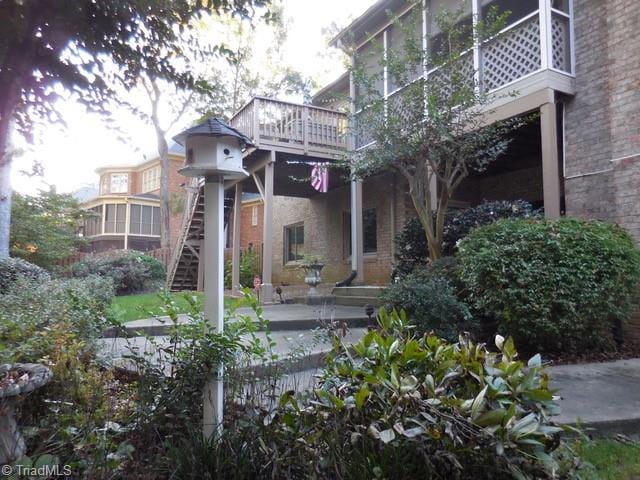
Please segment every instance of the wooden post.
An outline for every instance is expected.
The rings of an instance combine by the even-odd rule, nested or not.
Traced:
[[[558,142],[557,118],[556,103],[545,103],[540,107],[541,117],[542,168],[543,174],[543,195],[545,214],[546,218],[560,218],[560,207],[561,193]]]
[[[204,271],[206,292],[205,297],[205,317],[214,331],[221,334],[223,330],[224,305],[224,183],[222,176],[212,175],[205,178],[205,240],[203,241],[206,258]],[[211,438],[215,432],[221,433],[223,422],[223,368],[221,364],[217,371],[212,373],[204,388],[203,397],[203,431],[205,438]]]
[[[240,283],[240,255],[241,257],[240,244],[241,216],[242,204],[242,183],[240,182],[235,185],[235,192],[233,216],[232,253],[232,294],[236,295],[239,294],[241,288]],[[249,287],[246,284],[245,287]]]
[[[271,303],[273,294],[272,275],[273,249],[273,208],[274,172],[276,157],[276,152],[272,150],[270,153],[271,157],[271,161],[265,165],[264,198],[263,238],[263,256],[262,260],[263,264],[262,281],[261,289],[262,295],[262,303]]]

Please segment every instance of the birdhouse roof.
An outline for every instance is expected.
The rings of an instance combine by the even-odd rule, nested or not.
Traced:
[[[254,144],[251,139],[239,131],[220,120],[212,117],[206,120],[202,123],[188,129],[187,129],[173,137],[176,142],[182,145],[184,145],[187,138],[191,136],[226,136],[238,138],[243,146],[250,146]]]

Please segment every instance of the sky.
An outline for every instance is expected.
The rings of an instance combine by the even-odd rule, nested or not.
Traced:
[[[98,179],[95,169],[107,165],[134,165],[156,155],[154,131],[151,127],[127,112],[113,111],[117,123],[129,139],[126,143],[120,139],[120,134],[107,126],[100,115],[86,112],[83,106],[70,100],[58,102],[57,106],[66,124],[54,123],[35,129],[35,142],[29,145],[20,139],[14,141],[23,154],[14,160],[12,179],[14,189],[20,193],[35,194],[40,189],[47,189],[52,185],[60,192],[70,192],[87,185],[97,185]],[[373,4],[375,0],[283,0],[285,20],[288,26],[288,37],[284,47],[286,59],[293,68],[315,79],[320,87],[330,82],[343,73],[345,67],[338,55],[328,55],[327,36],[322,30],[334,23],[342,28]],[[30,172],[36,160],[43,168],[43,176],[28,176],[22,172]],[[264,33],[257,33],[255,41],[259,44],[265,41]]]

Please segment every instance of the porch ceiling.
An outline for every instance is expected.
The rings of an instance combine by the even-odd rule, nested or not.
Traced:
[[[288,153],[278,152],[276,155],[276,159],[274,171],[274,195],[281,196],[308,198],[320,193],[311,186],[310,179],[313,162],[320,161],[326,162],[326,159],[321,159],[309,156],[297,155]],[[336,169],[329,169],[329,191],[348,184],[348,180],[342,172]],[[242,182],[243,192],[255,193],[259,193],[252,176]],[[257,171],[257,175],[264,186],[264,168]]]

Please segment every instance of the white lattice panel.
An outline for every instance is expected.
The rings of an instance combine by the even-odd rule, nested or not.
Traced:
[[[537,16],[524,23],[482,46],[483,70],[484,88],[489,92],[539,69],[541,65],[540,36],[540,28]]]
[[[568,19],[554,15],[552,18],[552,49],[553,67],[563,71],[570,71],[568,57],[569,59],[568,42],[569,32]]]
[[[460,58],[453,67],[447,66],[429,73],[428,80],[430,87],[436,89],[435,95],[439,98],[444,98],[451,95],[452,91],[451,82],[451,75],[458,75],[462,83],[469,85],[473,85],[475,72],[473,62],[473,57],[471,51]]]

